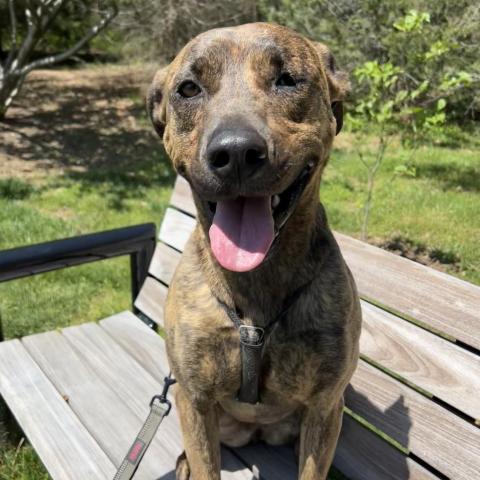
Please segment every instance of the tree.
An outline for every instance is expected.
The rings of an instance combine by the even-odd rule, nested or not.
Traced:
[[[403,89],[414,90],[427,79],[431,85],[439,85],[447,75],[453,76],[460,71],[468,73],[470,80],[469,84],[456,89],[449,98],[447,109],[449,122],[466,123],[480,119],[480,57],[478,53],[480,42],[480,5],[478,0],[388,0],[259,0],[259,18],[284,24],[315,40],[320,40],[328,45],[342,69],[351,72],[367,61],[377,61],[381,64],[389,62],[403,70],[399,83]],[[355,102],[365,94],[367,87],[354,77],[351,99]],[[435,102],[437,94],[434,88],[428,90],[420,101]],[[413,9],[419,12],[428,12],[428,20],[408,13]],[[421,61],[422,54],[430,50],[430,56],[427,62]]]
[[[358,152],[360,160],[367,170],[367,195],[364,203],[361,239],[367,241],[369,216],[372,207],[375,178],[384,161],[387,150],[393,138],[397,137],[413,154],[420,144],[430,137],[441,135],[446,119],[447,100],[455,95],[460,90],[470,85],[472,81],[470,74],[464,71],[446,72],[439,76],[411,83],[411,75],[405,64],[401,67],[389,61],[382,63],[376,60],[366,62],[353,72],[364,94],[357,100],[354,112],[348,117],[353,130],[364,134],[373,130],[379,139],[372,159],[368,158],[359,147]],[[430,22],[430,13],[411,10],[405,16],[393,23],[393,27],[404,35],[403,40],[405,44],[411,43],[417,36],[421,36],[425,24]],[[449,51],[450,45],[439,42],[434,42],[416,50],[415,54],[418,63],[428,71],[431,67],[430,63],[436,63],[439,57]],[[396,174],[415,175],[415,170],[407,165],[398,165],[395,170]]]
[[[120,0],[120,13],[114,27],[116,31],[120,32],[123,40],[122,49],[124,55],[128,58],[158,61],[170,61],[189,40],[204,31],[214,28],[237,25],[257,20],[256,0]]]
[[[96,11],[97,21],[85,30],[77,41],[64,51],[37,59],[32,58],[36,48],[41,41],[48,33],[60,13],[73,3],[72,0],[27,0],[23,2],[15,2],[15,0],[8,0],[9,44],[9,51],[0,58],[0,121],[4,117],[13,100],[20,90],[26,77],[32,70],[49,66],[63,61],[71,57],[88,44],[88,42],[96,36],[109,25],[118,12],[117,4],[113,0],[109,2],[105,9]],[[97,10],[83,2],[76,2],[84,9]],[[22,12],[17,11],[20,3],[22,3]]]

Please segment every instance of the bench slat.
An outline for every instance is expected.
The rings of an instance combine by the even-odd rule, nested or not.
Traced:
[[[187,181],[183,177],[177,176],[172,194],[170,201],[170,204],[192,216],[197,216],[197,211],[193,199],[190,187]]]
[[[100,326],[130,355],[141,365],[159,382],[163,383],[164,379],[170,372],[166,351],[165,344],[161,337],[142,322],[132,312],[124,312],[107,318],[100,321]]]
[[[196,224],[196,220],[181,212],[172,208],[167,208],[165,214],[159,234],[159,240],[179,251],[182,252]]]
[[[112,390],[109,386],[105,384],[93,369],[79,356],[70,343],[63,335],[56,331],[45,333],[24,338],[23,342],[30,353],[58,390],[68,397],[68,403],[115,465],[119,466],[141,426],[143,419],[129,408],[117,391]],[[169,454],[162,443],[162,439],[159,435],[154,441],[142,462],[141,467],[135,478],[147,480],[157,477],[159,473],[166,473],[171,470],[172,462]]]
[[[361,360],[346,393],[346,403],[351,409],[444,474],[453,478],[466,480],[474,478],[480,470],[480,429],[469,423],[410,388]]]
[[[144,283],[135,301],[135,306],[143,313],[158,325],[163,326],[163,306],[166,298],[167,288],[154,279],[152,278],[147,278]]]
[[[334,465],[343,473],[353,480],[429,480],[439,478],[420,465],[414,460],[388,444],[373,433],[345,414],[343,420],[341,437],[335,454]]]
[[[363,322],[360,345],[361,353],[388,369],[393,371],[412,383],[417,385],[475,419],[480,418],[480,358],[464,349],[362,300]]]
[[[346,261],[352,271],[357,282],[360,295],[373,300],[426,324],[431,327],[480,350],[480,287],[458,279],[446,274],[344,235],[336,233],[336,237]]]
[[[356,280],[360,294],[367,299],[371,299],[426,324],[433,328],[480,350],[480,287],[461,280],[342,234],[334,233],[343,254]],[[170,203],[177,208],[195,216],[196,212],[188,183],[178,176]],[[185,238],[185,229],[192,223],[183,219],[184,230],[179,241]],[[173,246],[180,250],[184,249]]]
[[[114,465],[95,441],[39,367],[17,339],[0,344],[0,393],[7,403],[29,440],[35,448],[50,475],[56,479],[83,480],[87,479],[102,480],[113,477],[115,470]]]
[[[181,254],[175,250],[160,241],[156,246],[149,268],[149,273],[165,283],[169,284],[180,259]]]
[[[169,285],[173,277],[173,275],[179,262],[182,254],[162,242],[159,242],[156,247],[152,261],[149,270],[149,274],[166,284]]]
[[[460,347],[362,300],[363,325],[360,343],[361,353],[453,406],[476,419],[480,418],[480,358]],[[168,284],[180,258],[181,254],[166,245],[159,243],[155,252],[156,260],[150,271],[155,277]],[[158,268],[159,264],[165,266]]]
[[[196,224],[196,220],[193,218],[183,213],[168,207],[162,222],[159,234],[159,239],[165,243],[182,252]]]
[[[103,328],[96,324],[84,324],[79,326],[67,328],[62,331],[85,361],[89,363],[105,383],[118,392],[124,402],[142,419],[146,419],[149,409],[149,403],[152,396],[161,392],[162,384],[157,380],[119,345]],[[154,441],[161,442],[162,453],[166,459],[163,468],[164,472],[170,475],[175,465],[176,458],[183,449],[179,424],[175,409],[172,409],[172,413],[163,421],[160,432]],[[222,478],[229,480],[252,480],[252,472],[242,464],[229,452],[225,450],[222,454]],[[147,456],[155,453],[148,452]],[[157,475],[163,473],[158,470]]]

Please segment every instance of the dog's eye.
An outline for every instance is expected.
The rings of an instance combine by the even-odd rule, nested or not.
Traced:
[[[183,97],[187,98],[191,98],[197,96],[201,91],[200,87],[195,83],[192,81],[185,81],[180,85],[178,89],[178,93]]]
[[[276,81],[275,85],[278,87],[294,87],[296,86],[296,82],[294,78],[288,73],[282,73]]]

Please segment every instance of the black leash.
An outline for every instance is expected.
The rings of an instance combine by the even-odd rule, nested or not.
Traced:
[[[285,304],[281,312],[271,321],[264,327],[246,325],[240,317],[236,309],[229,306],[217,298],[218,303],[225,311],[238,331],[240,336],[241,356],[241,385],[238,394],[238,401],[255,404],[259,401],[259,393],[261,370],[261,363],[264,347],[266,340],[278,323],[312,282],[313,279],[308,282],[296,290],[286,299]]]
[[[159,427],[163,420],[170,412],[172,406],[170,401],[167,397],[168,391],[171,385],[175,384],[176,380],[171,378],[171,372],[164,380],[164,384],[162,393],[153,397],[150,403],[150,412],[140,431],[115,475],[113,480],[131,480],[137,470],[140,463],[145,453],[152,441]]]

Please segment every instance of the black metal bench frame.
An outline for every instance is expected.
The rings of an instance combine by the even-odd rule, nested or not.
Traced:
[[[84,235],[6,250],[0,252],[0,282],[4,282],[70,267],[126,255],[130,256],[131,291],[133,312],[151,328],[156,329],[156,324],[142,313],[135,307],[134,302],[148,274],[148,270],[156,245],[156,228],[154,223],[147,223]],[[0,342],[4,340],[0,317]]]

